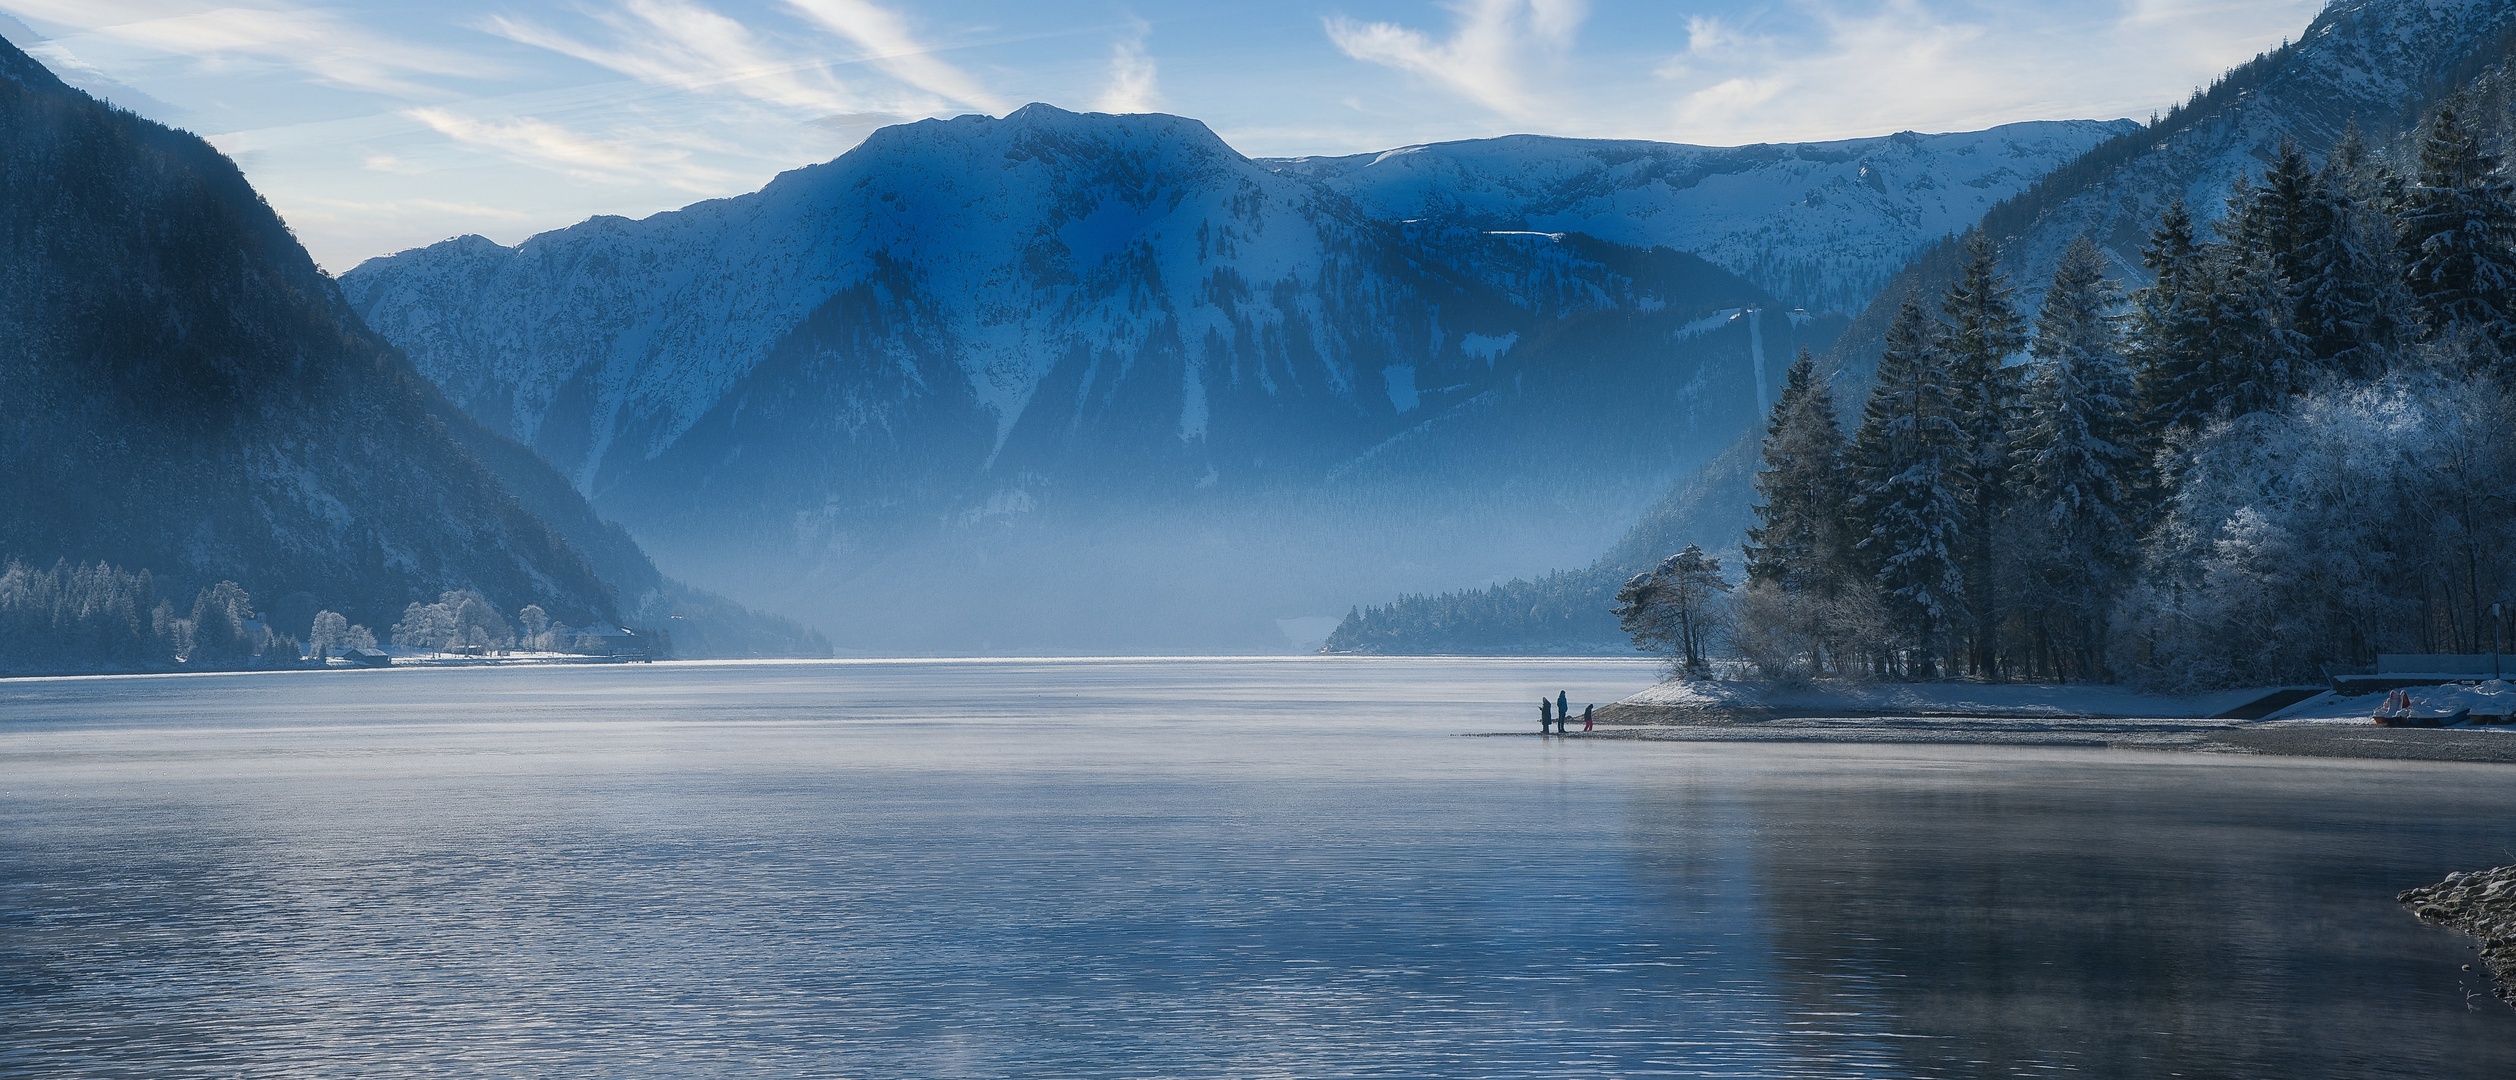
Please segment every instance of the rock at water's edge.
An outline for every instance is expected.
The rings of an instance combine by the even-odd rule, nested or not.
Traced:
[[[2483,871],[2451,874],[2440,883],[2399,893],[2397,898],[2423,921],[2462,930],[2480,940],[2480,954],[2496,978],[2496,996],[2516,1008],[2516,866],[2505,866]]]

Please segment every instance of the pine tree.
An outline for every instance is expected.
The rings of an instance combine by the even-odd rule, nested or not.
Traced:
[[[2315,170],[2294,140],[2284,137],[2259,189],[2253,189],[2242,207],[2231,207],[2236,222],[2235,239],[2239,244],[2264,260],[2270,272],[2285,284],[2303,279],[2298,265],[2304,251],[2315,243],[2322,224],[2314,210]]]
[[[2157,434],[2173,428],[2196,428],[2210,416],[2212,395],[2205,388],[2209,327],[2202,306],[2207,292],[2205,251],[2197,242],[2190,213],[2180,198],[2167,207],[2141,255],[2155,282],[2134,295],[2129,347],[2137,366],[2143,430]]]
[[[2265,193],[2240,176],[2229,198],[2224,241],[2199,245],[2183,277],[2177,298],[2184,322],[2173,344],[2179,369],[2165,386],[2152,385],[2151,418],[2172,426],[2195,429],[2216,418],[2239,416],[2275,407],[2297,388],[2306,350],[2304,337],[2294,329],[2296,300],[2279,267],[2286,261],[2279,253],[2287,228],[2276,223],[2289,213],[2278,204],[2285,196]]]
[[[2451,107],[2440,106],[2423,136],[2417,181],[2407,192],[2400,234],[2407,286],[2419,304],[2432,339],[2467,330],[2505,351],[2516,347],[2516,226],[2516,190],[2499,171],[2499,158],[2484,151],[2479,134],[2462,123]]]
[[[2412,336],[2412,315],[2391,239],[2391,226],[2376,198],[2384,179],[2372,175],[2372,161],[2356,143],[2356,127],[2351,128],[2317,177],[2310,209],[2314,227],[2295,264],[2302,277],[2294,283],[2295,328],[2304,338],[2304,352],[2311,370],[2365,379],[2383,374],[2395,349]]]
[[[2106,259],[2084,235],[2073,242],[2061,261],[2039,317],[2032,351],[2038,362],[2028,388],[2026,418],[2017,440],[2025,490],[2022,508],[2045,534],[2030,560],[2041,595],[2035,598],[2048,648],[2066,677],[2102,678],[2106,618],[2120,575],[2129,568],[2134,544],[2130,509],[2143,459],[2134,447],[2136,420],[2131,366],[2122,354],[2114,309],[2120,302],[2119,290],[2105,277]]]
[[[1764,470],[1756,476],[1756,526],[1747,531],[1746,568],[1749,581],[1797,592],[1821,587],[1847,563],[1848,540],[1842,518],[1845,497],[1844,444],[1829,381],[1816,373],[1814,360],[1804,347],[1786,374],[1786,382],[1772,412],[1763,449]]]
[[[1961,448],[1941,479],[1953,485],[1967,512],[1958,551],[1971,625],[1971,669],[1980,676],[1997,677],[1999,669],[1999,629],[2003,616],[1995,559],[1995,526],[2012,496],[2011,452],[2007,440],[2020,404],[2018,373],[2006,361],[2025,346],[2024,322],[2011,304],[2012,291],[1998,274],[1996,251],[1978,232],[1967,240],[1968,265],[1943,297],[1942,310],[1949,320],[1944,337],[1954,394],[1955,419],[1962,432]]]
[[[1956,553],[1966,525],[1967,509],[1949,477],[1960,472],[1967,443],[1951,388],[1953,384],[1947,358],[1917,300],[1908,296],[1891,326],[1853,450],[1854,509],[1863,534],[1858,542],[1891,615],[1903,631],[1908,649],[1906,672],[1921,677],[1935,672],[1947,631],[1964,611],[1966,583]]]

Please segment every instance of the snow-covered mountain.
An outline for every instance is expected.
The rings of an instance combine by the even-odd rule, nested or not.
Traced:
[[[1892,135],[1843,141],[1722,148],[1628,140],[1569,139],[1530,135],[1421,145],[1364,155],[1258,160],[1265,168],[1322,182],[1381,218],[1449,221],[1478,228],[1577,231],[1623,244],[1690,251],[1741,276],[1794,306],[1820,311],[1858,312],[1922,245],[1975,224],[1989,208],[2100,142],[2139,127],[2133,120],[2020,122],[1976,132]]]
[[[473,236],[365,263],[341,279],[354,306],[476,419],[541,451],[670,565],[831,629],[843,647],[922,650],[1268,648],[1301,634],[1276,622],[1336,615],[1354,596],[1539,570],[1596,549],[1668,482],[1751,426],[1793,349],[1826,346],[1842,318],[1816,317],[1698,256],[1517,221],[1397,219],[1340,190],[1359,171],[1244,159],[1193,119],[1077,114],[1035,104],[1001,119],[973,116],[887,128],[838,160],[784,174],[761,191],[636,221],[602,217],[507,248]],[[1799,207],[1824,168],[1871,170],[1861,234],[1880,244],[1890,217],[1927,230],[1936,189],[2012,190],[2071,137],[2093,141],[2103,125],[2049,125],[2043,130],[1914,150],[1896,137],[1842,146],[1680,154],[1718,188],[1752,174],[1792,188],[1766,202]],[[1660,219],[1631,198],[1591,219],[1569,204],[1554,218],[1641,240]],[[1696,207],[1665,172],[1633,171],[1634,189]],[[1814,235],[1850,218],[1802,215],[1783,232]],[[1554,192],[1577,187],[1576,166],[1562,163]],[[1603,161],[1610,144],[1562,144]],[[1964,162],[1933,175],[1920,162]]]

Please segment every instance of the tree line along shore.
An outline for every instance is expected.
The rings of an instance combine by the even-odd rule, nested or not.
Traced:
[[[242,670],[323,665],[327,658],[380,650],[376,633],[300,592],[262,606],[234,581],[220,581],[196,590],[188,606],[158,595],[156,579],[148,570],[129,571],[101,562],[84,566],[61,562],[46,570],[12,559],[0,568],[0,675]],[[593,656],[621,655],[623,638],[634,638],[636,655],[655,659],[668,653],[670,641],[654,631],[642,635],[607,625],[572,627],[556,622],[539,605],[526,605],[511,621],[476,590],[453,590],[432,601],[412,601],[386,633],[391,647],[408,652],[489,654],[513,650]]]

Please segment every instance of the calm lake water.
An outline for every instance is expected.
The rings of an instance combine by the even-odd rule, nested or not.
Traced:
[[[1541,691],[1604,703],[1650,683],[1649,666],[1615,661],[1269,660],[919,662],[457,669],[5,682],[0,693],[0,1074],[56,1076],[1488,1077],[1693,1076],[2505,1077],[2516,1074],[2516,1012],[2490,998],[2464,938],[2413,921],[2391,895],[2456,870],[2516,862],[2516,769],[2059,749],[1680,744],[1457,737],[1530,728]]]

